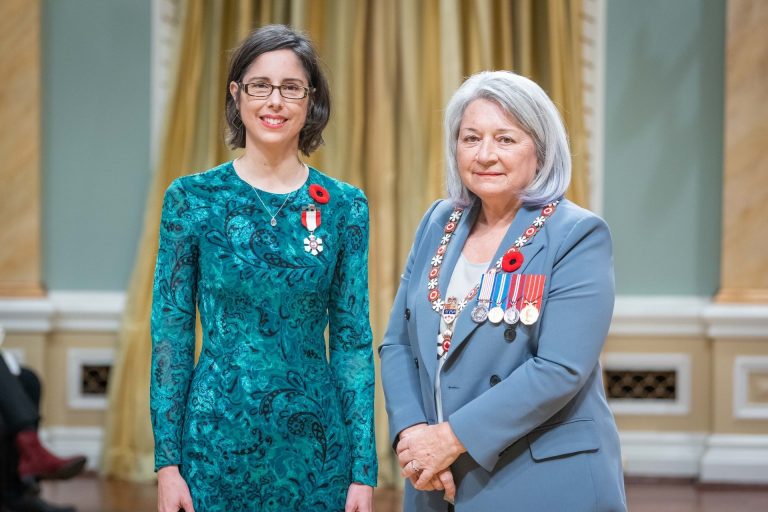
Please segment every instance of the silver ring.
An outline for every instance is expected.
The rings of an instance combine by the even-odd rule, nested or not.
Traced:
[[[413,472],[420,472],[421,470],[421,469],[417,467],[417,465],[415,459],[410,461],[411,468]]]

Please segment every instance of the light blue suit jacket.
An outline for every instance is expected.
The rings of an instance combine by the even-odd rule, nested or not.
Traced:
[[[469,304],[456,320],[451,349],[442,370],[440,382],[444,417],[467,450],[451,467],[457,485],[456,512],[543,511],[626,511],[619,442],[615,421],[605,399],[599,359],[615,304],[611,238],[604,220],[564,199],[532,241],[521,249],[525,261],[516,273],[546,275],[543,303],[539,320],[529,327],[518,322],[512,342],[504,338],[506,324],[474,323],[469,314],[474,304]],[[427,273],[453,206],[446,200],[436,202],[425,215],[417,231],[379,352],[392,444],[403,429],[420,422],[436,423],[435,382],[437,368],[436,341],[440,319],[427,300]],[[443,295],[477,213],[477,206],[465,212],[450,243],[439,275],[439,287]],[[446,511],[442,493],[417,491],[406,481],[404,512]],[[531,224],[541,209],[522,207],[517,214],[492,261],[496,261]]]

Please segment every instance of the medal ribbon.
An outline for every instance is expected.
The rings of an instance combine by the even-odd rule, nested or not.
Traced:
[[[524,301],[524,305],[531,305],[540,311],[541,305],[540,303],[542,296],[545,277],[544,275],[529,275],[525,282]]]
[[[525,296],[525,291],[527,283],[530,282],[531,274],[527,275],[520,275],[520,283],[519,296],[515,297],[517,310],[521,312],[525,304],[524,300]]]
[[[320,209],[311,208],[304,211],[302,211],[302,223],[307,229],[311,233],[315,231],[320,224]]]
[[[492,268],[481,276],[480,288],[480,292],[478,295],[478,304],[485,304],[489,303],[492,293],[493,288],[496,281],[495,277],[496,275],[496,269]]]
[[[521,285],[524,281],[524,275],[520,274],[514,274],[510,276],[512,281],[511,281],[509,289],[510,293],[509,294],[507,303],[507,307],[513,307],[519,311],[518,303]]]
[[[307,222],[307,226],[306,226],[309,231],[313,231],[316,230],[317,226],[317,212],[316,210],[314,211],[307,211],[306,214]]]
[[[494,298],[493,304],[498,307],[502,307],[502,303],[504,298],[507,294],[509,288],[510,280],[511,275],[505,272],[496,275],[494,286],[494,290],[492,295]]]

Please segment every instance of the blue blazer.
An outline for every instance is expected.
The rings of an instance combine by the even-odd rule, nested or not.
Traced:
[[[475,323],[470,319],[471,302],[457,318],[451,348],[440,375],[444,418],[467,450],[451,467],[457,485],[456,512],[541,511],[625,511],[626,505],[619,442],[615,421],[605,399],[599,357],[610,324],[614,301],[614,285],[611,237],[607,226],[601,218],[564,199],[531,242],[521,249],[525,261],[516,273],[546,275],[540,319],[530,327],[518,322],[511,342],[504,337],[507,324]],[[433,204],[418,227],[397,294],[386,333],[379,350],[392,445],[402,430],[419,422],[436,423],[435,376],[437,369],[436,340],[440,318],[427,299],[427,273],[454,205],[444,199]],[[477,213],[477,205],[464,213],[445,254],[438,285],[443,295]],[[440,492],[416,491],[407,480],[404,501],[404,512],[444,511],[448,508]],[[496,262],[535,219],[542,208],[520,208],[492,261]]]

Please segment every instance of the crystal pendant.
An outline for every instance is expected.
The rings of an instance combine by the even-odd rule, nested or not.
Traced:
[[[273,227],[275,227],[277,223],[276,219],[273,217],[272,219],[271,217],[270,225]]]

